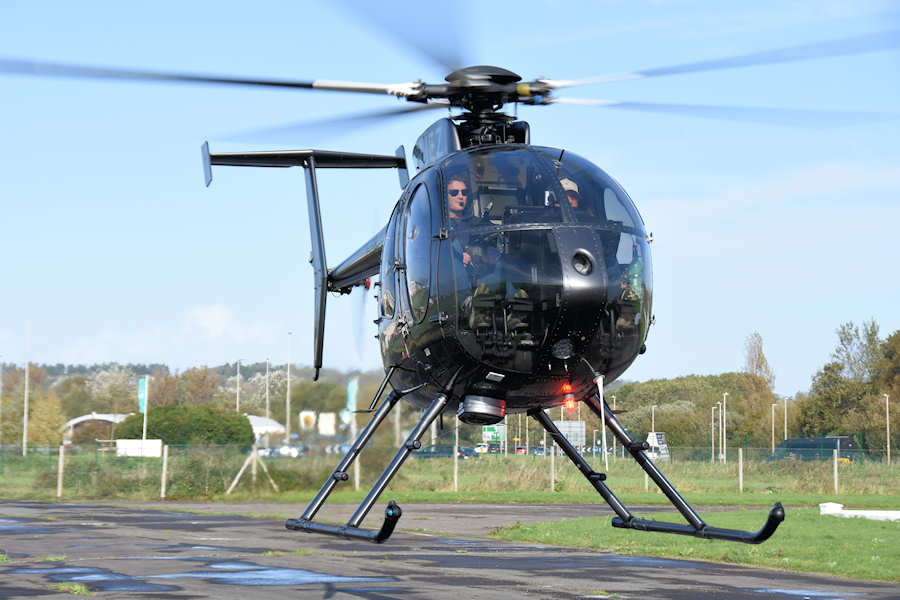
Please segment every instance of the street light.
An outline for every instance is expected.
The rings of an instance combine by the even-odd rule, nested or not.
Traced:
[[[715,455],[715,414],[718,403],[717,401],[716,405],[712,405],[711,408],[711,455],[710,462],[713,463]]]
[[[292,332],[288,330],[288,351],[287,374],[287,384],[285,404],[286,408],[285,426],[286,432],[285,443],[290,443],[291,429],[290,383],[291,350],[291,340]]]
[[[722,444],[721,444],[723,460],[723,464],[727,463],[727,400],[728,392],[723,392],[722,419]]]
[[[884,395],[886,403],[886,438],[887,460],[887,464],[890,465],[891,463],[890,446],[890,427],[889,404],[889,396],[886,392]]]
[[[775,451],[775,429],[774,420],[775,416],[774,415],[776,403],[774,401],[771,405],[771,439],[772,455]]]
[[[786,440],[787,438],[787,408],[788,400],[790,400],[786,397],[783,399],[784,403],[784,422],[783,439]]]
[[[266,361],[266,369],[265,390],[266,412],[266,419],[270,418],[270,413],[269,390],[269,359],[267,356]]]
[[[658,405],[652,405],[651,408],[651,433],[655,433],[655,409]]]
[[[721,441],[722,430],[721,425],[722,418],[721,401],[716,401],[716,407],[718,411],[719,437],[719,457],[721,461],[722,446]]]
[[[243,359],[237,359],[236,364],[236,374],[237,378],[236,385],[236,412],[240,413],[240,361]]]

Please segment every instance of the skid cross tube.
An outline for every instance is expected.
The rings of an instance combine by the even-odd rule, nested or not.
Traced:
[[[443,393],[439,394],[425,412],[391,462],[386,468],[346,525],[342,526],[314,522],[313,518],[339,481],[348,479],[346,469],[357,457],[374,432],[403,394],[393,391],[382,403],[343,459],[299,519],[289,519],[284,523],[287,529],[332,535],[381,543],[390,537],[402,513],[400,508],[392,499],[386,507],[384,522],[379,530],[362,530],[359,526],[376,501],[412,451],[421,447],[420,439],[447,404],[449,398]]]
[[[685,518],[689,524],[675,524],[634,518],[623,505],[619,504],[624,513],[604,495],[604,498],[618,515],[612,521],[613,527],[677,534],[709,539],[717,539],[755,544],[762,543],[772,535],[786,516],[781,503],[776,503],[769,513],[767,520],[761,529],[755,532],[709,527],[658,469],[645,453],[646,445],[633,440],[607,405],[596,394],[583,400],[589,409],[599,417],[605,420],[605,424],[629,452],[635,460]],[[567,442],[572,451],[583,463],[584,461]],[[575,464],[580,464],[567,452]],[[565,446],[561,446],[566,453]],[[549,422],[549,417],[544,416]]]

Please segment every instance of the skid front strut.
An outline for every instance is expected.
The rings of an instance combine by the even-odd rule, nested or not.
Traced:
[[[540,423],[569,458],[610,506],[617,515],[612,521],[613,527],[686,535],[700,538],[726,540],[754,544],[762,543],[772,535],[785,517],[785,510],[779,502],[775,504],[762,528],[755,532],[709,527],[699,515],[684,499],[644,452],[650,446],[645,442],[636,442],[629,436],[605,401],[594,395],[583,401],[598,417],[605,420],[605,424],[628,451],[634,459],[687,521],[687,525],[652,521],[636,518],[605,483],[606,475],[595,472],[561,432],[545,412],[539,409],[532,410],[527,413]]]

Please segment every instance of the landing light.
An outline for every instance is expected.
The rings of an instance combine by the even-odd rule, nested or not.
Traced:
[[[573,394],[566,394],[564,401],[564,406],[567,411],[571,411],[575,410],[576,406],[576,402]]]

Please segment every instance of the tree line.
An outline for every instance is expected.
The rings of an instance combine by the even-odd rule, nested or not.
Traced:
[[[667,432],[671,446],[709,447],[713,406],[728,392],[727,428],[729,445],[770,446],[773,402],[775,406],[776,444],[783,436],[784,406],[787,402],[788,437],[814,437],[826,435],[854,435],[864,448],[876,450],[885,448],[885,393],[900,399],[900,330],[882,340],[874,319],[859,326],[851,322],[838,326],[837,342],[830,361],[813,375],[809,392],[781,398],[772,391],[775,375],[764,354],[762,336],[753,332],[745,342],[745,363],[741,371],[707,376],[693,375],[635,383],[616,382],[607,389],[606,402],[626,411],[618,416],[636,439],[651,429],[651,413],[655,412],[657,430]],[[113,363],[89,366],[29,365],[29,441],[36,445],[57,445],[61,439],[60,427],[69,419],[91,413],[137,413],[137,379],[150,374],[150,406],[202,406],[264,416],[268,386],[268,415],[285,424],[287,379],[286,365],[270,366],[267,378],[265,361],[241,366],[239,407],[237,365],[233,363],[214,367],[197,367],[174,373],[163,365],[120,365]],[[353,375],[360,376],[359,407],[367,407],[379,384],[382,372],[351,373],[323,370],[322,382],[312,383],[310,367],[291,368],[291,431],[299,433],[298,411],[339,412],[346,404],[346,383]],[[24,369],[8,364],[3,365],[2,398],[0,402],[0,445],[21,443],[24,394]],[[467,444],[480,441],[480,429],[465,427],[460,430]],[[582,411],[589,432],[600,427],[597,419]],[[88,429],[81,434],[90,440],[110,433]],[[416,411],[405,410],[405,420],[412,424]],[[570,421],[576,416],[568,414],[562,417]]]

